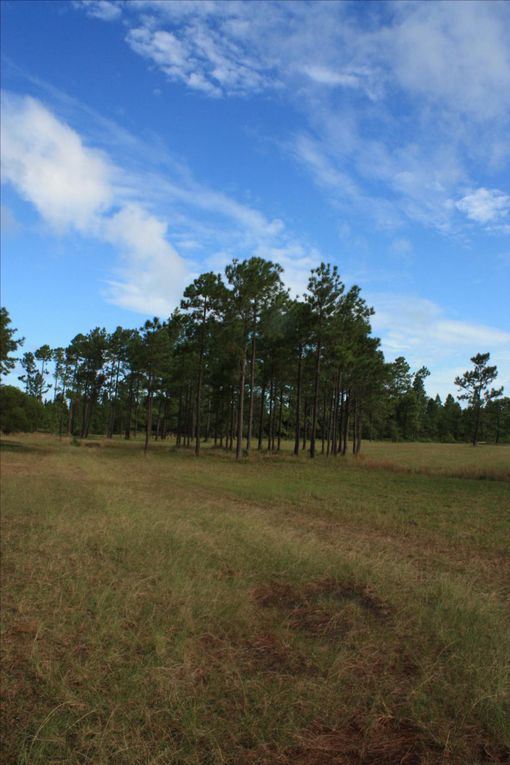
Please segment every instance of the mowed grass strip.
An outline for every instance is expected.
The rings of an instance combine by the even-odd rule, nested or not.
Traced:
[[[510,761],[509,498],[508,481],[450,477],[430,459],[431,470],[417,473],[351,460],[309,460],[254,455],[252,461],[235,464],[229,456],[209,450],[200,461],[160,443],[144,458],[137,445],[119,442],[92,449],[36,437],[11,440],[2,456],[4,725],[3,760],[7,763],[217,764],[386,765],[401,763],[477,765]],[[387,463],[412,467],[397,445],[385,445]],[[457,469],[463,469],[456,447],[452,448]]]

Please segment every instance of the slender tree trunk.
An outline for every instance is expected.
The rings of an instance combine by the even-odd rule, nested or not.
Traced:
[[[256,341],[255,330],[252,339],[250,375],[250,392],[249,407],[247,431],[246,442],[246,450],[248,456],[250,452],[252,435],[254,404],[255,382],[256,360]]]
[[[473,446],[476,446],[478,441],[478,435],[480,423],[481,405],[478,403],[475,410],[475,419],[472,443]]]
[[[207,413],[206,428],[204,440],[206,444],[209,440],[210,435],[211,419],[211,398],[209,395],[208,400],[208,406]]]
[[[197,387],[196,396],[196,425],[195,448],[195,456],[200,456],[201,419],[201,402],[202,388],[203,366],[205,335],[206,308],[204,307],[202,316],[202,320],[200,342],[199,361]]]
[[[310,435],[310,457],[314,459],[316,451],[315,446],[316,437],[317,417],[319,390],[320,364],[321,352],[321,341],[319,338],[317,348],[314,387],[314,391],[312,409],[312,421]]]
[[[113,397],[112,395],[110,414],[108,430],[108,438],[112,438],[114,433],[115,427],[116,413],[118,393],[118,384],[120,373],[120,360],[121,359],[117,360],[117,365],[115,378],[115,382],[113,390]]]
[[[271,433],[271,451],[274,452],[275,450],[276,433],[277,425],[277,386],[276,381],[273,387],[273,397],[272,414],[271,427],[270,425]]]
[[[325,451],[325,440],[326,432],[325,434],[326,426],[326,394],[324,391],[322,403],[323,404],[322,409],[321,433],[321,454],[324,455]]]
[[[155,440],[161,438],[162,415],[163,403],[163,398],[160,397],[158,405],[158,410],[156,424]]]
[[[295,424],[295,432],[294,455],[298,457],[300,442],[300,412],[301,398],[302,376],[302,351],[300,347],[299,352],[297,374],[296,401]]]
[[[308,402],[305,396],[304,404],[303,419],[303,436],[302,451],[306,450],[307,440],[308,416]]]
[[[190,399],[190,424],[189,439],[188,446],[190,446],[193,438],[197,431],[196,422],[196,412],[194,404],[191,396]]]
[[[340,372],[338,372],[335,387],[334,400],[333,413],[332,434],[331,438],[332,444],[332,452],[335,457],[338,451],[337,446],[337,435],[339,424],[339,408],[340,386]]]
[[[240,459],[242,452],[243,426],[244,420],[244,402],[245,394],[244,396],[246,364],[246,344],[243,345],[242,355],[240,361],[239,392],[238,410],[237,431],[236,456],[236,460]]]
[[[262,450],[263,430],[264,411],[265,395],[266,387],[265,384],[262,387],[260,401],[259,425],[258,428],[258,451]]]
[[[59,410],[60,408],[59,417],[59,439],[62,439],[63,428],[63,424],[64,410],[65,404],[64,399],[61,400]]]
[[[149,376],[149,382],[147,403],[146,424],[145,433],[144,454],[147,454],[149,444],[149,440],[152,429],[152,380]]]
[[[280,389],[279,408],[278,420],[277,437],[277,451],[281,451],[281,433],[282,427],[283,405],[283,385]]]
[[[343,440],[342,447],[342,456],[345,456],[347,448],[348,440],[349,415],[350,403],[350,394],[346,394],[344,405],[343,420],[343,432],[342,436]]]
[[[196,408],[195,421],[195,457],[200,457],[201,420],[201,403],[202,381],[202,364],[203,348],[201,348],[200,355],[198,375],[196,397],[196,403],[195,410]]]
[[[136,440],[138,429],[138,420],[139,398],[139,394],[140,382],[137,376],[136,385],[135,397],[134,408],[134,414],[133,421],[134,419],[133,431],[133,435]]]
[[[234,425],[235,403],[235,399],[234,392],[232,389],[231,394],[230,419],[229,426],[229,450],[233,450],[234,430]]]
[[[181,444],[182,436],[182,413],[183,393],[182,384],[179,388],[179,396],[177,413],[176,432],[176,448],[180,448]]]
[[[343,439],[343,430],[345,402],[345,392],[342,387],[340,394],[339,410],[338,423],[338,448],[337,453],[342,455]]]
[[[331,448],[334,429],[334,409],[336,388],[335,386],[332,394],[330,391],[329,404],[329,410],[327,430],[327,440],[326,451],[328,457],[332,450]]]
[[[269,393],[269,400],[268,423],[268,429],[267,450],[271,452],[272,438],[272,430],[273,408],[273,378],[271,374]]]
[[[69,407],[68,414],[67,433],[70,438],[73,433],[74,417],[75,405],[75,401],[73,397],[71,397]]]
[[[186,433],[185,444],[186,448],[190,448],[191,444],[191,440],[194,435],[193,423],[194,415],[192,408],[192,385],[193,384],[189,383],[187,392],[186,401]]]

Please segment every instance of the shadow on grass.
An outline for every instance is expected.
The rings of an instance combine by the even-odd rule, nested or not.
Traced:
[[[15,441],[2,438],[0,441],[0,451],[4,452],[27,453],[34,453],[40,451],[37,447],[31,446]]]

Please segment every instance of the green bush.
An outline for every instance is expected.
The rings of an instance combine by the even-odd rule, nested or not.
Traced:
[[[38,428],[42,423],[44,419],[44,406],[35,398],[26,394],[14,386],[0,386],[0,429],[3,433],[22,432],[32,432]]]

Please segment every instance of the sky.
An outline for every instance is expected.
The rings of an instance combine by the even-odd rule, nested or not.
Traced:
[[[231,258],[263,257],[283,265],[285,282],[296,296],[304,293],[310,270],[322,261],[336,264],[346,285],[358,284],[375,313],[371,324],[388,361],[403,354],[414,371],[426,364],[429,395],[455,393],[453,379],[471,366],[470,356],[488,351],[499,370],[498,382],[510,396],[510,3],[502,1],[354,2],[111,0],[2,1],[2,301],[30,351],[47,342],[54,348],[95,327],[138,326],[155,314],[165,319],[179,303],[183,288],[202,271],[222,271]]]

